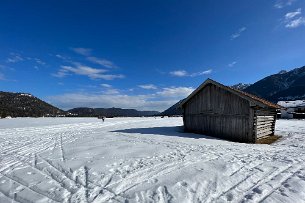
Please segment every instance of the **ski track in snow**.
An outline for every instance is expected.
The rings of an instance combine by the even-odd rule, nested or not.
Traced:
[[[215,139],[201,135],[183,133],[180,127],[182,123],[182,118],[125,118],[107,119],[104,123],[97,119],[88,118],[80,119],[67,118],[30,120],[18,118],[6,122],[3,129],[0,122],[0,202],[86,202],[90,203],[107,202],[253,202],[305,202],[305,120],[277,120],[276,133],[283,136],[280,141],[271,145],[257,145],[237,143]],[[27,122],[30,125],[17,128],[15,122]]]

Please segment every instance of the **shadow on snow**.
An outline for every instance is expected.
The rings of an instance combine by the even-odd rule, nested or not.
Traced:
[[[141,128],[137,128],[125,129],[113,131],[112,132],[128,133],[133,134],[155,135],[171,136],[178,137],[190,138],[199,139],[206,139],[221,140],[221,139],[204,135],[200,134],[191,133],[185,132],[183,126],[174,126],[170,127],[161,127]]]

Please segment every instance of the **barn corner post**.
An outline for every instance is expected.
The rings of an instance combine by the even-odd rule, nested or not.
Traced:
[[[249,116],[249,130],[248,135],[249,139],[249,143],[256,143],[257,138],[256,133],[256,122],[254,113],[254,109],[255,108],[251,107],[251,103],[250,101]]]
[[[275,126],[277,118],[277,113],[275,109],[274,116],[272,117],[274,117],[272,125],[272,134],[274,137],[275,133]]]
[[[184,132],[187,132],[187,128],[185,114],[185,109],[184,105],[181,106],[182,110],[183,122],[183,126]]]

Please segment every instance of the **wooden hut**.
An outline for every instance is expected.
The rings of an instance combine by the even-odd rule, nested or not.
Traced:
[[[261,138],[274,135],[276,116],[276,110],[281,107],[258,97],[242,91],[228,87],[210,79],[208,79],[194,91],[182,102],[181,106],[184,110],[183,117],[184,127],[186,131],[207,135],[239,142],[254,143]]]

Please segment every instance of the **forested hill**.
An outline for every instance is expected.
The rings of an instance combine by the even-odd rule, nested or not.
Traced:
[[[283,100],[300,100],[305,99],[305,66],[294,69],[290,71],[280,71],[279,73],[271,75],[262,79],[251,85],[243,90],[244,91],[251,93],[266,99],[273,102],[277,102]]]
[[[14,117],[35,117],[50,116],[54,116],[64,114],[64,111],[47,103],[32,95],[27,93],[20,93],[4,92],[0,91],[0,117],[5,117],[9,116]]]
[[[161,112],[155,111],[140,111],[133,109],[110,108],[95,108],[79,107],[81,108],[76,108],[68,110],[69,113],[82,117],[104,116],[109,117],[119,117],[117,116],[126,117],[131,117],[148,116],[152,116],[157,115]]]

